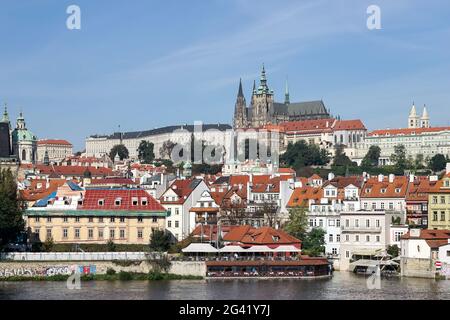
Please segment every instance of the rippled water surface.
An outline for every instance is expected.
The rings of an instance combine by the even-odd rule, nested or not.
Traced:
[[[254,279],[244,280],[217,280],[173,281],[116,281],[112,282],[102,281],[83,282],[80,290],[68,290],[65,282],[0,282],[0,299],[90,299],[193,299],[197,300],[256,299],[316,299],[325,300],[344,299],[348,300],[363,299],[419,299],[450,299],[450,281],[412,278],[390,278],[381,280],[381,289],[368,289],[365,276],[344,272],[335,272],[332,279],[310,280],[258,280]]]

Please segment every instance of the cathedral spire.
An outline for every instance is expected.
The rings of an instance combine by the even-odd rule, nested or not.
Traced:
[[[251,93],[255,94],[256,92],[256,80],[254,80],[253,85],[253,92]]]
[[[260,79],[260,85],[258,88],[258,94],[269,93],[270,93],[269,89],[267,85],[267,81],[265,69],[264,63],[263,62],[262,69]]]
[[[283,103],[287,104],[285,105],[290,104],[290,97],[289,93],[288,80],[286,76],[285,96],[285,102]]]
[[[242,80],[241,78],[239,84],[238,97],[244,97],[242,86]]]
[[[3,116],[1,120],[1,122],[8,123],[9,123],[9,116],[7,110],[7,105],[5,102],[4,107],[4,111]]]

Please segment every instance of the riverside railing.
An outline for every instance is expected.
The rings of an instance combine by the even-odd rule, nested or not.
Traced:
[[[123,260],[144,260],[148,257],[148,253],[144,252],[78,252],[52,253],[54,252],[46,253],[42,252],[34,253],[21,253],[16,252],[14,253],[0,253],[0,260],[19,261],[100,261]]]

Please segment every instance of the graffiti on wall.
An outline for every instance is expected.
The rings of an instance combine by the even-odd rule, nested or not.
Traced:
[[[47,277],[59,275],[70,275],[76,273],[88,275],[89,274],[95,274],[97,269],[95,265],[84,266],[84,265],[67,265],[65,266],[55,266],[33,267],[7,268],[0,268],[0,278],[4,278],[18,276],[20,277],[47,276]]]

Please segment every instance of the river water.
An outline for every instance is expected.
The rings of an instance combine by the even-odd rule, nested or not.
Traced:
[[[335,272],[332,279],[304,280],[289,279],[285,280],[278,279],[262,280],[251,279],[239,280],[196,280],[174,281],[89,281],[81,283],[81,289],[68,289],[65,282],[0,282],[0,299],[37,299],[41,300],[68,299],[73,300],[86,299],[90,300],[99,299],[130,299],[143,300],[160,299],[213,300],[246,299],[255,300],[276,299],[297,300],[302,299],[323,300],[396,299],[404,300],[411,299],[425,300],[430,299],[450,299],[450,281],[412,278],[383,278],[378,289],[368,289],[367,278],[363,275],[356,275],[346,272]]]

